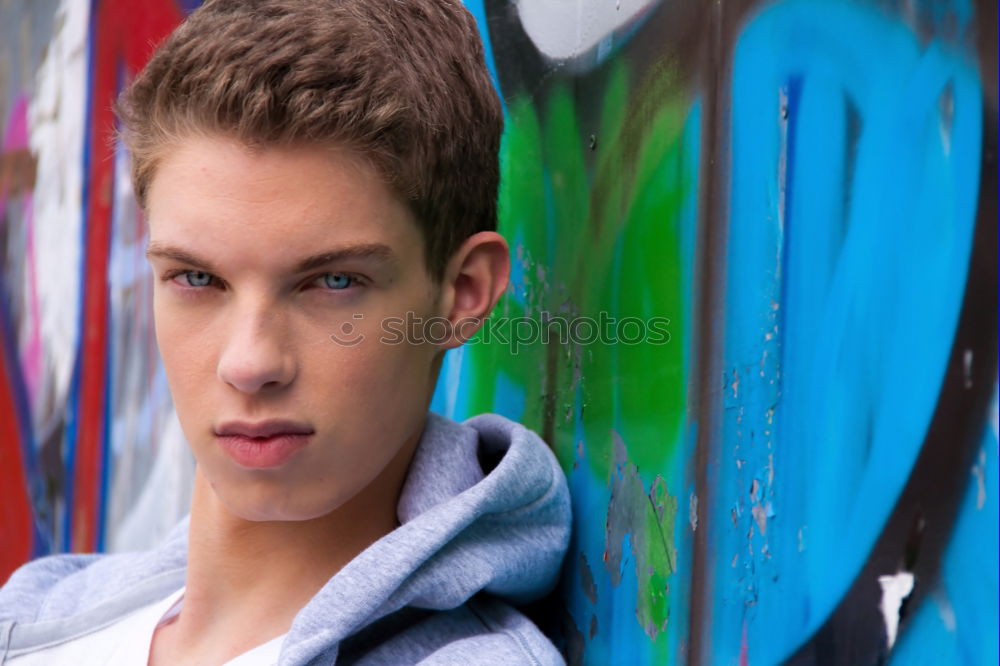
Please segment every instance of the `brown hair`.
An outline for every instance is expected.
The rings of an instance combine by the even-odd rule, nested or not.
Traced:
[[[347,146],[368,159],[410,206],[424,233],[428,271],[439,282],[449,257],[466,238],[481,230],[495,230],[499,172],[498,153],[503,121],[499,100],[489,77],[475,20],[458,0],[208,0],[171,34],[120,98],[115,108],[122,122],[122,137],[133,156],[132,177],[137,200],[144,209],[150,181],[165,150],[189,133],[208,133],[232,137],[251,147],[319,142]]]

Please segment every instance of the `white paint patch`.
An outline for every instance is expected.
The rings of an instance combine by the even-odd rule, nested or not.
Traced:
[[[35,93],[29,104],[30,149],[37,159],[34,208],[35,257],[40,316],[40,334],[46,367],[42,371],[52,388],[36,408],[45,414],[64,410],[76,353],[80,309],[82,200],[84,167],[83,154],[86,110],[87,48],[90,2],[63,0],[54,22],[56,29],[36,76]]]
[[[906,571],[901,571],[894,575],[879,576],[878,581],[882,589],[882,599],[880,605],[880,609],[883,615],[887,634],[887,645],[890,650],[896,641],[900,617],[899,611],[903,601],[912,593],[914,586],[914,575]]]
[[[599,59],[611,51],[613,39],[612,33],[625,26],[653,4],[655,0],[620,0],[614,3],[603,0],[523,0],[517,3],[519,18],[526,33],[542,54],[554,60],[564,60],[571,59],[586,53],[597,47]]]

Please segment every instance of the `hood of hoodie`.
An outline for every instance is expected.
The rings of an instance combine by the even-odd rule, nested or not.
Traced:
[[[548,594],[556,582],[570,536],[570,504],[565,478],[552,452],[534,432],[500,415],[486,414],[458,423],[430,412],[401,492],[397,510],[400,526],[365,549],[331,578],[296,616],[282,647],[281,663],[304,663],[320,655],[332,658],[342,640],[403,607],[444,610],[458,607],[482,590],[517,605]],[[12,649],[54,631],[83,633],[116,620],[122,613],[163,597],[183,584],[186,564],[188,518],[183,519],[156,550],[106,555],[54,555],[31,562],[15,572],[0,591],[0,640],[8,633]]]

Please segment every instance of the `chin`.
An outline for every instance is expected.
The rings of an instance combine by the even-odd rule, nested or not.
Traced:
[[[241,519],[252,522],[291,522],[306,521],[320,518],[334,511],[339,506],[325,507],[286,507],[278,508],[266,502],[253,501],[229,503],[223,500],[224,505],[235,516]]]
[[[302,496],[301,489],[295,488],[262,488],[256,487],[232,488],[214,481],[210,481],[211,488],[218,501],[234,516],[243,520],[254,522],[295,521],[307,521],[327,515],[343,505],[344,501],[334,498],[313,499]]]

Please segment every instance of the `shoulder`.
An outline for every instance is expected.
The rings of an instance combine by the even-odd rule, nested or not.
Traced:
[[[450,643],[432,655],[428,663],[499,664],[531,664],[540,666],[563,665],[565,661],[548,637],[544,635],[532,621],[509,605],[493,597],[482,595],[473,599],[466,605],[471,613],[482,623],[484,632]]]
[[[474,599],[455,609],[440,611],[418,611],[413,608],[405,609],[412,618],[415,612],[422,613],[417,621],[406,621],[405,631],[394,631],[386,626],[372,627],[379,636],[365,647],[349,640],[342,647],[340,655],[356,665],[417,664],[424,666],[442,666],[458,664],[465,666],[564,666],[565,660],[549,639],[524,615],[505,603],[488,595],[478,595]]]
[[[104,554],[53,554],[30,561],[17,569],[0,589],[0,620],[14,620],[21,623],[68,617],[123,595],[131,594],[150,580],[167,577],[166,587],[173,585],[186,566],[185,520],[174,531],[172,538],[154,550]]]
[[[0,619],[16,619],[23,622],[36,619],[45,600],[53,589],[106,557],[98,554],[57,554],[42,557],[24,564],[17,569],[13,573],[0,589]]]

